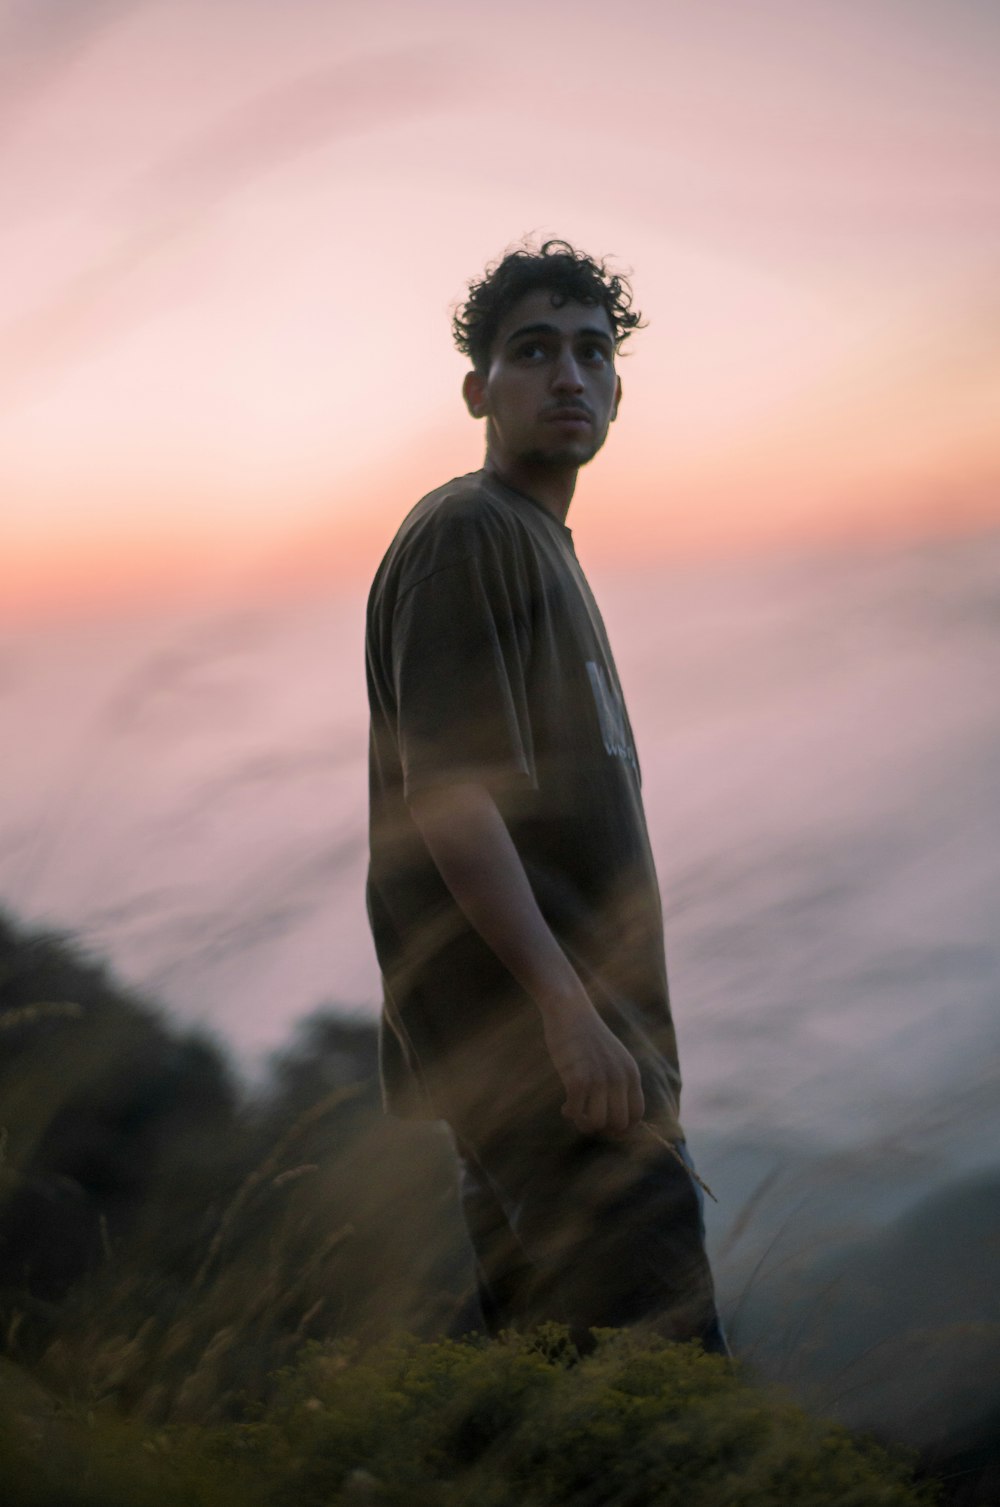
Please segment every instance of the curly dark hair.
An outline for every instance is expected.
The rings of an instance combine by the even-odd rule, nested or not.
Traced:
[[[470,281],[467,301],[455,311],[452,323],[453,335],[458,350],[469,357],[476,371],[485,372],[498,327],[510,308],[523,296],[540,288],[551,290],[555,307],[571,300],[604,308],[609,318],[617,351],[633,329],[643,325],[640,312],[632,308],[632,290],[626,276],[612,272],[603,259],[599,263],[564,240],[548,239],[537,249],[529,243],[508,251],[500,261],[488,267],[482,279]]]

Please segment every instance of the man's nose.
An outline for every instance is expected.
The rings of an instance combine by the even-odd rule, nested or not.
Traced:
[[[571,350],[564,350],[560,355],[553,372],[552,386],[555,391],[562,392],[581,392],[584,386],[579,368],[575,356]]]

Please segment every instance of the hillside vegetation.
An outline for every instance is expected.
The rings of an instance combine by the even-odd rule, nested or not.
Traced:
[[[439,1127],[396,1126],[378,1112],[372,1027],[325,1014],[308,1021],[253,1094],[240,1086],[220,1051],[204,1037],[179,1034],[65,939],[22,931],[0,916],[0,1467],[6,1507],[146,1507],[354,1503],[494,1507],[650,1507],[781,1504],[906,1507],[932,1497],[895,1458],[858,1442],[693,1347],[667,1346],[642,1333],[610,1334],[582,1361],[558,1330],[492,1343],[468,1336],[478,1322],[457,1211],[450,1147]]]

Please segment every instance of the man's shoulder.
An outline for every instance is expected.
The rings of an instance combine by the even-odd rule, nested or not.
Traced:
[[[489,485],[484,471],[477,471],[454,479],[428,493],[417,502],[404,519],[393,542],[404,544],[412,537],[424,534],[465,537],[472,541],[489,532],[510,527],[515,512],[504,497]]]
[[[402,521],[382,561],[373,589],[383,588],[391,581],[397,590],[404,590],[428,575],[481,554],[485,550],[495,551],[514,541],[520,529],[516,511],[498,491],[489,487],[483,472],[479,471],[453,479],[423,496]]]

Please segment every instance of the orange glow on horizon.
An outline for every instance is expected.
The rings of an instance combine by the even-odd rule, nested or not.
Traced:
[[[215,527],[199,536],[180,531],[108,536],[7,553],[0,583],[0,625],[93,616],[108,617],[189,604],[202,606],[328,591],[365,592],[388,542],[416,493],[401,506],[399,488],[391,488],[362,512],[343,519],[332,513],[298,533],[237,535]],[[615,491],[585,476],[568,519],[587,568],[647,569],[684,560],[825,547],[875,548],[921,539],[989,531],[999,524],[1000,468],[984,468],[980,474],[967,473],[958,489],[951,471],[885,483],[876,509],[854,498],[850,490],[826,490],[818,507],[805,487],[798,491],[786,477],[782,489],[734,491],[722,481],[668,473],[655,484],[635,487],[625,509]]]
[[[1000,522],[1000,314],[993,271],[1000,244],[1000,112],[990,60],[997,26],[986,11],[896,14],[766,0],[750,14],[719,0],[693,7],[628,0],[616,19],[630,69],[608,80],[603,16],[556,6],[532,18],[534,42],[562,59],[558,84],[538,90],[516,27],[499,36],[486,17],[448,0],[412,9],[384,0],[350,22],[313,7],[235,13],[230,7],[138,7],[91,30],[75,21],[69,57],[55,11],[45,26],[10,21],[23,66],[5,121],[6,278],[0,292],[0,495],[5,506],[0,618],[125,610],[148,601],[366,578],[406,509],[425,491],[480,464],[482,437],[462,412],[447,319],[467,280],[523,233],[548,230],[633,267],[637,303],[649,318],[622,363],[626,401],[606,452],[581,478],[571,522],[585,550],[627,566],[687,554],[884,539]],[[566,154],[567,117],[579,149]]]

